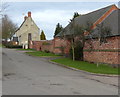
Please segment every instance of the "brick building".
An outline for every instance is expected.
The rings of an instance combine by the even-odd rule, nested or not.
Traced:
[[[120,17],[120,9],[115,6],[116,5],[112,5],[107,7],[88,13],[88,14],[81,15],[75,18],[74,21],[75,25],[78,25],[83,27],[87,26],[87,23],[90,22],[92,23],[91,27],[90,27],[92,31],[92,34],[86,33],[86,41],[85,43],[83,55],[84,55],[84,61],[95,62],[105,63],[114,65],[118,66],[119,63],[120,65],[120,29],[119,25]],[[75,33],[71,27],[71,23],[69,23],[64,29],[64,30],[57,35],[56,36],[53,40],[49,41],[50,43],[50,45],[46,47],[47,49],[54,53],[62,53],[62,51],[61,47],[64,46],[64,52],[65,54],[69,54],[69,50],[71,46],[70,45],[70,41],[65,39],[63,39],[63,35],[66,36],[70,36]],[[97,25],[102,25],[102,23],[104,27],[110,28],[109,34],[108,32],[105,37],[106,41],[107,42],[102,43],[98,40],[99,30]],[[35,49],[40,48],[39,50],[45,51],[43,50],[45,50],[44,46],[39,47],[36,44],[34,40],[34,47]],[[105,33],[101,31],[102,35],[103,34]],[[39,43],[42,43],[42,41],[39,41]],[[90,38],[92,35],[92,39]],[[33,43],[32,41],[31,45]],[[86,32],[85,30],[84,32]],[[46,42],[48,42],[47,40]],[[92,50],[91,48],[92,46]]]

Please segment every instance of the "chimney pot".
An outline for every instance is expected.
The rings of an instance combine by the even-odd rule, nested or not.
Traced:
[[[31,12],[28,12],[28,17],[31,17]]]
[[[27,16],[25,16],[24,19],[25,21],[27,18]]]

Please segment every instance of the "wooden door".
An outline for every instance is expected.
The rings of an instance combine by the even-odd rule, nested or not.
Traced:
[[[30,33],[28,33],[28,48],[30,48],[30,42],[32,39],[32,34]]]

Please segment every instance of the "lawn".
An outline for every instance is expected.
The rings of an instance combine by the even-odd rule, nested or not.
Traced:
[[[48,53],[40,51],[35,51],[33,52],[25,52],[28,54],[34,56],[39,56],[48,57],[53,56],[51,57],[55,56],[59,56],[60,55],[56,55],[52,53]]]
[[[71,59],[67,58],[62,58],[58,59],[52,60],[51,61],[65,65],[71,67],[76,68],[80,70],[82,70],[93,73],[106,74],[113,74],[118,75],[118,68],[113,68],[107,65],[103,64],[100,64],[97,68],[97,65],[95,64],[82,61],[72,61]]]
[[[0,47],[2,47],[2,44],[0,42]]]
[[[16,50],[25,51],[36,51],[33,49],[18,49]]]

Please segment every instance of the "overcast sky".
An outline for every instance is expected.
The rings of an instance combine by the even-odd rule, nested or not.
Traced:
[[[35,22],[42,31],[43,29],[45,33],[48,40],[53,38],[54,33],[56,25],[58,22],[64,27],[70,22],[68,22],[73,16],[74,12],[78,12],[79,14],[83,14],[102,8],[108,6],[112,4],[116,4],[117,6],[117,2],[9,2],[9,7],[7,11],[7,13],[12,20],[19,26],[21,25],[24,19],[24,16],[27,15],[27,12],[30,11],[32,12],[32,17]]]

